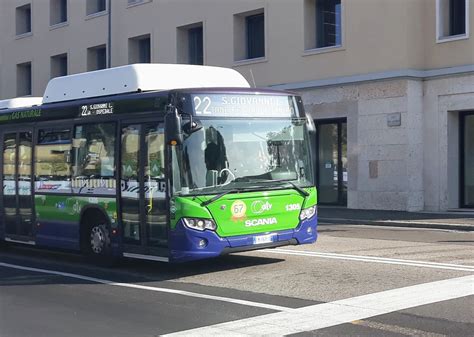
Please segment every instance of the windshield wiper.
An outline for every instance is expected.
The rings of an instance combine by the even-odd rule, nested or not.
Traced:
[[[221,193],[201,203],[201,205],[202,207],[210,204],[228,194],[233,193],[237,193],[243,190],[239,189],[232,189]]]
[[[308,197],[309,195],[309,193],[291,181],[285,181],[289,184],[293,186],[295,190],[296,190],[302,195],[305,197]]]
[[[244,181],[251,182],[249,181],[256,182],[261,182],[278,183],[282,182],[286,183],[290,185],[303,196],[305,197],[309,196],[309,193],[291,181],[286,179],[277,180],[263,179],[253,179],[249,177],[240,177],[233,181]],[[235,189],[230,189],[223,192],[205,201],[200,204],[202,207],[206,206],[216,201],[226,195],[232,193],[236,193],[246,190],[242,188],[233,188]]]

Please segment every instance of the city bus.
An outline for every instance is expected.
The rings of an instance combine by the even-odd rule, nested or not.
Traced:
[[[98,262],[123,257],[172,262],[182,262],[214,257],[230,253],[282,246],[314,243],[317,237],[317,192],[314,183],[311,141],[314,131],[312,121],[305,114],[301,98],[289,92],[252,88],[238,71],[221,67],[157,64],[136,64],[55,78],[48,83],[43,97],[26,97],[0,101],[0,176],[3,188],[0,200],[0,240],[5,244],[21,244],[80,251]]]

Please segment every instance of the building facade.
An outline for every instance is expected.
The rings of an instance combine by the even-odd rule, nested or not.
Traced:
[[[474,207],[474,0],[177,0],[9,0],[0,2],[0,99],[26,95],[41,96],[49,78],[137,62],[186,63],[233,67],[257,86],[292,90],[302,94],[308,112],[315,121],[318,129],[316,178],[321,203],[345,205],[351,208],[420,211],[440,211]]]

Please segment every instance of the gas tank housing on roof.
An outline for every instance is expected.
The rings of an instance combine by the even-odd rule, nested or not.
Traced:
[[[64,101],[143,91],[158,91],[187,88],[224,87],[238,87],[249,88],[249,84],[241,74],[232,69],[219,67],[172,64],[135,64],[55,78],[49,81],[43,99],[43,104]]]
[[[37,106],[42,104],[42,97],[20,97],[16,98],[8,99],[4,100],[0,100],[0,110],[8,109],[21,108]]]

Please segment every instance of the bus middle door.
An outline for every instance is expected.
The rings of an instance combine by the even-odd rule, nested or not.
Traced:
[[[164,163],[165,159],[164,125],[158,122],[154,123],[130,124],[122,127],[121,160],[121,212],[123,239],[126,251],[154,254],[153,248],[167,247],[167,219]]]

